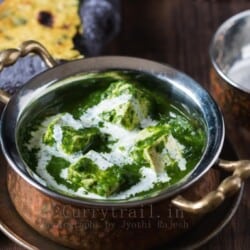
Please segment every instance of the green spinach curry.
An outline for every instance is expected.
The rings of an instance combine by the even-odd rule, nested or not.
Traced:
[[[35,173],[41,181],[45,181],[48,187],[62,193],[72,196],[84,197],[98,199],[125,199],[149,196],[180,181],[192,171],[201,158],[206,142],[205,129],[197,114],[189,112],[180,104],[171,99],[169,95],[154,84],[150,83],[153,78],[141,73],[132,71],[108,71],[82,75],[79,81],[82,86],[87,85],[86,89],[77,90],[73,98],[64,99],[59,111],[40,114],[31,121],[22,132],[20,142],[23,157],[27,164]]]

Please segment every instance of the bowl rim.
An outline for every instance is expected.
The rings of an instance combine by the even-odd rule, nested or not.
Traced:
[[[103,56],[97,57],[70,61],[43,72],[33,78],[24,85],[11,99],[2,112],[0,133],[1,135],[1,145],[4,155],[12,169],[28,183],[40,191],[44,194],[61,201],[72,204],[89,207],[103,207],[107,208],[132,207],[150,204],[172,197],[187,188],[203,176],[217,161],[223,146],[225,134],[225,130],[223,117],[216,103],[209,93],[195,81],[185,74],[167,65],[164,65],[150,60],[132,57],[118,56]],[[26,106],[43,91],[59,81],[68,77],[76,74],[79,69],[82,72],[89,72],[94,71],[118,69],[136,70],[163,77],[164,79],[177,88],[182,88],[199,106],[206,110],[205,116],[209,121],[207,144],[205,151],[202,158],[195,168],[194,172],[179,184],[177,188],[170,189],[155,196],[137,200],[124,200],[120,201],[98,200],[94,200],[83,198],[75,198],[61,194],[46,187],[37,181],[28,174],[20,159],[18,152],[15,132],[18,119]]]
[[[234,81],[230,78],[227,75],[224,71],[216,61],[215,53],[216,49],[216,44],[221,41],[221,34],[225,34],[234,24],[235,26],[236,21],[243,19],[247,17],[250,18],[250,10],[246,10],[232,16],[224,21],[218,28],[212,38],[209,48],[209,55],[211,63],[215,70],[222,79],[228,84],[240,91],[244,93],[250,94],[250,90],[241,85]]]

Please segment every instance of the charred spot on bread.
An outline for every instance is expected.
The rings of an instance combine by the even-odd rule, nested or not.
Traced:
[[[48,11],[40,11],[38,14],[38,22],[42,25],[46,26],[47,27],[53,27],[53,21],[54,19],[52,13]]]
[[[72,60],[81,57],[81,53],[77,48],[79,47],[75,43],[75,37],[83,34],[83,27],[79,13],[79,0],[59,0],[55,1],[47,0],[39,1],[41,0],[5,0],[0,5],[0,50],[19,47],[21,43],[27,40],[34,40],[38,41],[45,46],[50,53],[55,59],[64,60]]]

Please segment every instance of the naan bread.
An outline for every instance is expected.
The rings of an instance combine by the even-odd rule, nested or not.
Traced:
[[[68,60],[80,57],[80,52],[75,49],[73,39],[78,33],[82,33],[82,27],[80,17],[78,12],[80,1],[78,0],[30,0],[6,0],[0,4],[0,50],[8,48],[17,48],[24,40],[36,40],[43,44],[56,59],[66,59]]]

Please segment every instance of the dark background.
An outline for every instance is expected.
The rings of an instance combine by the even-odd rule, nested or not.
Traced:
[[[210,43],[213,35],[216,30],[221,23],[231,16],[239,12],[250,8],[250,1],[238,0],[122,0],[122,20],[120,33],[109,45],[105,47],[103,54],[110,55],[125,55],[151,59],[160,62],[166,63],[186,73],[196,80],[208,90],[210,86],[209,73],[210,64],[208,52]],[[249,198],[250,188],[250,182],[245,187],[244,195],[239,208],[229,225],[226,226],[220,234],[213,239],[205,246],[201,249],[226,249],[228,250],[241,249],[245,250],[250,249],[250,202]],[[20,249],[14,244],[1,235],[0,238],[0,249]]]
[[[221,23],[231,16],[239,12],[250,8],[250,1],[244,0],[122,0],[122,20],[121,31],[117,38],[106,47],[105,54],[111,54],[126,55],[150,59],[168,64],[183,71],[188,74],[207,88],[209,87],[209,65],[210,67],[208,52],[210,42],[215,31]]]

